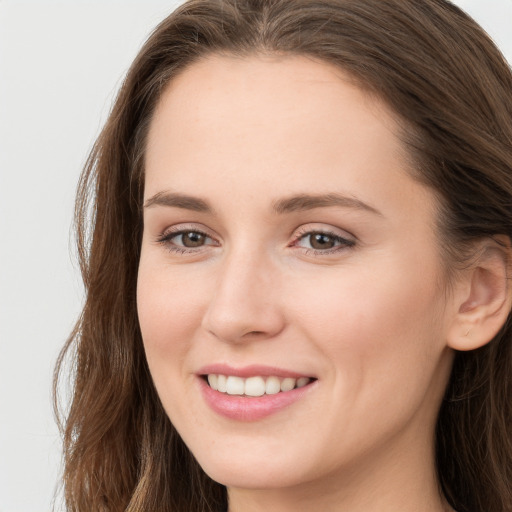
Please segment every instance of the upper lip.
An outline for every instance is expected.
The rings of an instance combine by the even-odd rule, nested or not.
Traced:
[[[217,363],[204,366],[198,370],[197,375],[208,375],[213,374],[218,375],[235,376],[243,378],[247,378],[257,376],[265,377],[266,376],[273,376],[285,378],[295,378],[297,379],[303,377],[314,378],[310,375],[277,367],[262,365],[251,365],[240,367],[235,367],[221,363]]]

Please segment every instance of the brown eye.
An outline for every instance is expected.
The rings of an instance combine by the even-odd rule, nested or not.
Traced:
[[[314,231],[306,232],[300,237],[296,243],[296,246],[306,249],[310,249],[315,251],[319,254],[323,253],[327,254],[352,247],[355,245],[355,241],[351,240],[330,232]]]
[[[199,247],[204,245],[207,237],[203,233],[191,231],[192,232],[188,232],[182,233],[176,237],[177,241],[182,242],[178,244],[188,248],[192,248]]]
[[[177,254],[194,253],[200,252],[204,248],[210,246],[218,247],[218,242],[214,239],[203,232],[198,230],[191,230],[183,229],[183,230],[167,232],[157,239],[157,242],[162,245],[168,250]]]
[[[313,249],[318,250],[332,249],[336,244],[336,240],[333,236],[323,233],[314,233],[309,235],[310,240],[310,244]]]

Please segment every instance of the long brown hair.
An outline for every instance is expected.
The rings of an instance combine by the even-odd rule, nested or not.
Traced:
[[[483,237],[512,234],[512,75],[509,65],[482,29],[461,10],[444,0],[190,0],[165,19],[150,36],[127,74],[110,116],[89,157],[79,185],[76,207],[76,223],[79,257],[87,296],[83,312],[60,356],[55,371],[55,391],[67,357],[72,359],[74,384],[71,404],[61,425],[64,437],[64,486],[66,503],[69,511],[215,511],[226,507],[226,489],[205,475],[170,423],[155,392],[145,359],[136,310],[136,282],[142,232],[141,204],[144,184],[144,148],[149,123],[164,86],[186,67],[213,52],[243,55],[266,53],[305,55],[339,66],[392,107],[403,125],[404,141],[414,162],[416,177],[435,190],[440,200],[439,230],[447,261],[454,265],[467,242]],[[449,503],[460,512],[512,512],[512,333],[509,321],[494,340],[481,349],[456,355],[453,371],[437,424],[436,441],[438,481]]]

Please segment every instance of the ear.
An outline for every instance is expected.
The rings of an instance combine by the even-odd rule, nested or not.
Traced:
[[[483,346],[492,340],[497,334],[506,321],[512,306],[512,297],[509,276],[511,256],[510,240],[506,237],[497,237],[493,239],[487,239],[481,243],[477,251],[477,256],[470,268],[464,270],[461,279],[457,281],[454,297],[456,301],[456,313],[448,333],[447,345],[455,350],[464,351],[472,350]]]

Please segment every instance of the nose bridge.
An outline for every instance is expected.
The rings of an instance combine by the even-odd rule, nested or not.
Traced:
[[[218,272],[215,290],[212,296],[204,317],[203,326],[216,337],[225,341],[234,342],[240,341],[256,335],[261,338],[272,337],[282,329],[283,323],[282,312],[280,308],[277,286],[276,271],[270,257],[262,252],[246,246],[240,246],[230,251],[217,268]]]

